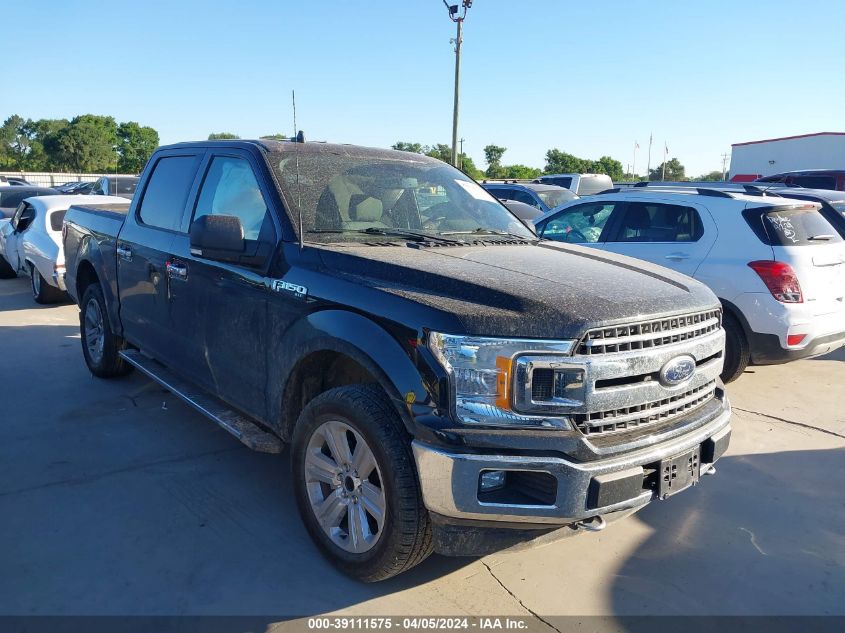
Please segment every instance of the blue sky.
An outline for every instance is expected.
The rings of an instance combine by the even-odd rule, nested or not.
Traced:
[[[441,0],[364,1],[150,0],[139,2],[84,0],[0,0],[5,39],[3,68],[15,71],[0,94],[0,116],[67,117],[84,113],[106,114],[156,127],[163,143],[204,138],[212,131],[231,131],[246,137],[293,130],[290,90],[296,88],[298,125],[310,139],[387,146],[398,140],[450,143],[454,57],[449,40],[455,33]],[[596,2],[475,0],[465,25],[460,131],[467,153],[483,168],[483,147],[490,142],[507,147],[503,162],[543,166],[545,151],[553,147],[592,159],[608,154],[626,165],[633,161],[633,144],[638,140],[637,170],[644,173],[649,133],[654,132],[653,164],[660,162],[664,140],[693,176],[722,167],[720,155],[734,142],[820,131],[845,131],[842,26],[845,22],[845,2],[812,0],[612,1]]]

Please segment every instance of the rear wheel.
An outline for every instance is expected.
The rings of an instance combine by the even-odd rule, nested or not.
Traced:
[[[414,566],[426,558],[432,551],[430,520],[423,503],[409,438],[393,406],[377,386],[355,385],[332,389],[315,398],[303,410],[294,433],[292,445],[292,465],[296,499],[306,528],[323,554],[345,573],[365,582],[374,582],[392,577]]]
[[[17,275],[15,271],[7,261],[4,256],[0,255],[0,279],[11,279],[16,277]]]
[[[723,316],[723,325],[726,335],[725,361],[721,377],[722,381],[726,384],[736,380],[746,369],[750,361],[750,350],[744,330],[738,320],[729,313],[725,312]]]
[[[95,283],[90,285],[85,291],[81,303],[80,322],[82,350],[87,365],[92,374],[99,377],[108,378],[128,374],[133,368],[118,353],[126,347],[125,341],[113,333],[107,316],[106,304],[100,285]]]
[[[63,300],[66,294],[47,283],[34,264],[29,264],[31,285],[33,297],[36,303],[43,304],[55,303]]]

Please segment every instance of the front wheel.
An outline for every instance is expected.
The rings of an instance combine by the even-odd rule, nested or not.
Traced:
[[[369,385],[354,385],[332,389],[318,396],[305,407],[297,423],[292,442],[292,468],[296,499],[306,528],[323,554],[345,573],[365,582],[384,580],[411,568],[426,558],[432,551],[430,520],[422,501],[420,487],[408,436],[392,404],[378,387]]]
[[[85,361],[91,373],[98,377],[107,378],[128,374],[133,368],[118,353],[126,347],[124,340],[113,333],[107,316],[106,304],[100,285],[94,282],[85,291],[81,302],[80,323],[82,348]]]

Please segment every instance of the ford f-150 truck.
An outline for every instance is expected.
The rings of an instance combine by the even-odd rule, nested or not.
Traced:
[[[90,372],[105,379],[139,369],[258,451],[278,452],[290,443],[293,488],[305,525],[320,550],[345,572],[367,582],[387,578],[415,566],[431,552],[471,556],[593,529],[698,483],[728,447],[731,411],[720,377],[725,341],[718,300],[705,286],[687,277],[637,260],[571,245],[541,241],[501,204],[460,171],[423,155],[342,145],[261,140],[188,143],[158,148],[143,172],[131,206],[72,206],[64,227],[68,291],[80,307],[82,351]]]

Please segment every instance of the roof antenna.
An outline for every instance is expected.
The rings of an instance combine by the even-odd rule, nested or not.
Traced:
[[[304,249],[304,238],[302,216],[301,191],[300,182],[299,157],[299,144],[304,142],[304,134],[300,130],[297,134],[296,115],[295,90],[292,90],[293,120],[294,128],[295,158],[296,174],[297,196],[298,221],[299,227],[299,242],[300,250]]]

